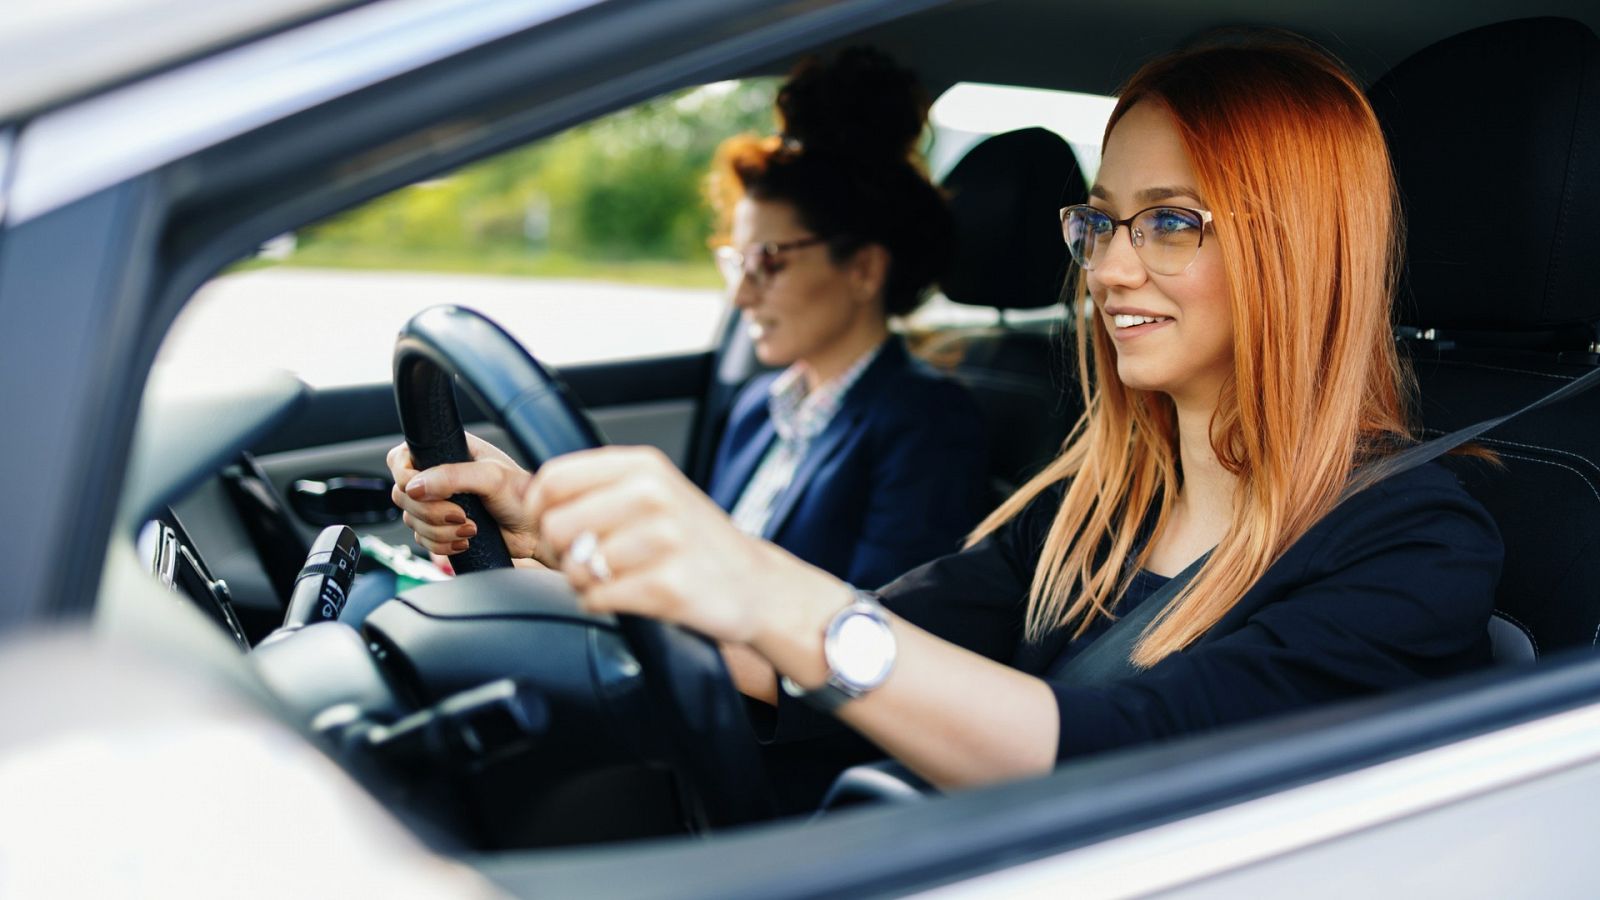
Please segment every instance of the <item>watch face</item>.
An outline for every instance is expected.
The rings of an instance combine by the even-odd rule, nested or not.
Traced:
[[[853,687],[866,690],[875,687],[887,676],[895,657],[895,642],[887,623],[870,615],[863,613],[846,616],[829,638],[826,653],[829,664],[838,678]]]

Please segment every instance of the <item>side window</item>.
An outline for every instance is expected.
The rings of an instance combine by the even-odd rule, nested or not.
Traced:
[[[1063,91],[963,82],[950,87],[933,104],[929,115],[933,134],[928,156],[930,172],[939,182],[973,146],[989,136],[1029,127],[1043,127],[1060,135],[1070,144],[1085,178],[1091,184],[1098,168],[1102,135],[1116,100],[1112,97]],[[995,310],[960,306],[937,294],[912,317],[912,327],[935,328],[943,326],[994,323]],[[1060,305],[1044,309],[1008,312],[1007,321],[1059,318],[1062,312]]]
[[[557,366],[702,351],[712,346],[727,303],[707,245],[714,223],[702,186],[718,142],[740,131],[770,132],[775,79],[710,84],[660,97],[426,182],[417,183],[268,243],[259,255],[209,282],[189,304],[162,348],[162,363],[199,372],[250,366],[288,368],[316,387],[388,381],[393,336],[411,314],[446,301],[478,309],[501,323],[541,359]]]

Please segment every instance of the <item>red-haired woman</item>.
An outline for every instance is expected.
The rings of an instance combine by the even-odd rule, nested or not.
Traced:
[[[1088,409],[1059,458],[980,525],[967,549],[908,573],[873,598],[731,527],[726,515],[650,450],[610,448],[553,460],[535,476],[522,504],[590,609],[660,616],[721,640],[741,691],[776,706],[778,737],[817,725],[810,701],[938,785],[958,786],[1046,772],[1061,758],[1186,733],[1461,672],[1489,661],[1486,629],[1503,550],[1494,523],[1445,468],[1432,463],[1371,484],[1368,465],[1413,441],[1403,414],[1405,379],[1388,330],[1401,228],[1385,139],[1361,90],[1334,60],[1299,44],[1254,42],[1194,48],[1146,65],[1127,85],[1112,116],[1090,205],[1063,210],[1064,230],[1080,268],[1080,356]],[[1079,665],[1119,619],[1153,596],[1172,597],[1110,660]]]

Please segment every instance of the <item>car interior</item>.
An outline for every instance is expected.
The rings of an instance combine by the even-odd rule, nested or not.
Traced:
[[[785,834],[753,826],[773,818],[755,739],[714,646],[679,629],[580,612],[561,578],[505,569],[416,585],[375,612],[359,633],[340,624],[310,625],[275,639],[319,532],[341,524],[404,547],[410,536],[389,504],[383,453],[400,439],[467,428],[534,461],[597,441],[655,444],[703,484],[727,406],[758,365],[735,319],[708,352],[546,369],[499,328],[465,314],[436,311],[420,315],[397,340],[396,384],[309,389],[288,375],[258,375],[215,397],[164,405],[158,380],[147,390],[114,539],[138,546],[128,564],[156,576],[250,661],[285,717],[385,804],[448,853],[481,856],[483,868],[513,890],[550,886],[551,870],[523,867],[518,852],[696,834],[751,843],[753,864],[769,865]],[[1364,20],[1340,33],[1389,137],[1407,216],[1406,256],[1395,337],[1417,375],[1417,419],[1428,437],[1513,410],[1600,366],[1600,272],[1589,264],[1600,194],[1600,40],[1585,21],[1453,11],[1420,42]],[[1507,720],[1582,701],[1600,620],[1600,391],[1520,417],[1477,442],[1495,456],[1457,454],[1447,462],[1497,519],[1508,551],[1491,632],[1497,668],[1470,679],[1066,766],[1047,784],[996,787],[964,807],[890,765],[847,772],[808,828],[832,827],[835,843],[889,822],[917,845],[896,866],[919,867],[930,884],[965,865],[991,868],[1473,734]],[[1051,85],[1109,93],[1142,55],[1114,42],[1080,42],[1068,63],[1049,49],[1054,4],[1010,3],[1034,28],[1020,38],[994,4],[960,3],[768,47],[754,46],[640,85],[608,70],[604,98],[560,79],[480,97],[467,87],[516,63],[510,55],[448,71],[430,89],[473,97],[474,125],[419,146],[404,94],[421,83],[400,78],[357,109],[335,102],[307,119],[297,136],[323,140],[318,158],[264,160],[277,145],[259,134],[184,163],[205,186],[166,243],[171,267],[158,321],[169,321],[202,281],[260,239],[670,88],[729,76],[780,73],[801,51],[875,44],[918,70],[933,92],[958,81]],[[1002,498],[1050,459],[1083,409],[1071,352],[1070,276],[1056,211],[1087,197],[1077,158],[1061,137],[1036,127],[995,135],[974,147],[942,180],[957,220],[960,250],[940,288],[952,303],[997,311],[992,325],[927,328],[911,334],[917,353],[967,384],[989,419],[993,494]],[[600,893],[709,857],[719,841],[669,842],[640,868],[608,873],[603,852],[566,865],[573,885]],[[142,618],[118,577],[109,564],[97,616],[116,622]],[[1119,11],[1073,8],[1071,32],[1140,33]],[[807,890],[860,884],[861,860],[841,850],[836,871],[807,875]],[[340,123],[392,136],[353,161],[341,157]],[[273,190],[251,189],[221,172],[240,157],[260,162]],[[1516,699],[1490,689],[1533,664],[1550,674]],[[758,883],[759,871],[722,867],[707,895]],[[657,48],[662,67],[696,39],[690,21]],[[1012,41],[1019,52],[965,57],[959,47]],[[1208,19],[1169,3],[1174,34]],[[1335,19],[1331,4],[1312,4],[1305,30]],[[994,828],[967,845],[956,840],[979,816]],[[1031,836],[1018,828],[1029,813],[1051,824]],[[1054,309],[1061,314],[1013,321],[1012,311]],[[872,819],[914,806],[920,819]],[[570,53],[587,46],[576,15]],[[1482,702],[1466,713],[1449,704],[1469,695]],[[586,101],[561,107],[563,91]]]
[[[1087,186],[1065,139],[1038,127],[990,136],[967,153],[944,180],[963,245],[942,290],[953,302],[997,310],[993,326],[924,329],[912,335],[919,353],[966,384],[978,398],[990,424],[992,494],[996,504],[1051,458],[1082,408],[1060,316],[1008,324],[1004,311],[1060,307],[1067,260],[1056,210],[1087,198]],[[305,689],[301,670],[336,643],[368,652],[338,625],[339,637],[283,642],[276,636],[318,529],[347,524],[403,547],[411,541],[389,500],[382,456],[398,436],[384,435],[303,450],[245,452],[210,482],[146,527],[147,552],[159,554],[158,528],[172,544],[193,546],[199,571],[190,574],[181,555],[170,579],[206,599],[206,607],[292,691]],[[506,675],[538,687],[533,696],[587,691],[557,673],[625,661],[631,651],[648,670],[649,647],[669,638],[619,640],[545,591],[562,588],[541,582],[534,593],[511,587],[524,573],[500,573],[510,578],[498,589],[473,579],[466,594],[446,584],[420,585],[373,615],[361,632],[390,669],[378,680],[358,664],[347,671],[378,718],[392,718],[405,709],[453,702]],[[511,846],[538,846],[674,832],[684,819],[667,778],[629,766],[630,754],[601,753],[590,741],[605,729],[588,696],[584,713],[560,710],[564,734],[587,737],[566,751],[543,739],[536,753],[545,761],[567,760],[530,771],[525,736],[483,775],[467,780],[484,831]],[[516,345],[490,350],[491,329],[472,339],[471,351],[437,360],[459,378],[474,430],[506,446],[523,448],[530,463],[600,441],[591,424],[610,435],[635,431],[673,453],[687,470],[710,454],[728,409],[712,405],[711,395],[727,401],[757,367],[741,329],[730,328],[711,370],[738,373],[692,406],[711,427],[693,447],[671,444],[689,434],[685,405],[613,408],[587,402],[585,371],[567,372],[571,390],[555,380],[550,392],[571,396],[570,426],[555,426],[562,409],[504,411],[527,390],[496,387],[504,377],[474,360],[517,357]],[[740,703],[721,686],[706,686],[725,708],[677,751],[672,772],[704,768],[688,818],[703,828],[773,817]],[[849,773],[829,795],[829,808],[917,795],[927,785],[899,766],[877,765]],[[439,407],[455,408],[454,392],[443,381],[416,388],[396,349],[396,389],[403,432],[415,452],[444,438],[413,435],[413,424],[437,420]],[[592,826],[583,810],[610,791],[627,797],[639,821],[625,824],[612,812]],[[638,690],[609,716],[642,723],[672,698],[646,696]],[[559,618],[576,635],[534,669],[525,648],[560,644],[549,617]],[[672,731],[658,722],[622,742],[649,757],[652,731]],[[564,798],[574,770],[592,769],[576,807]],[[341,698],[318,690],[302,711],[311,718]],[[662,660],[679,682],[721,678]],[[586,643],[611,642],[585,666],[580,654]],[[450,619],[464,628],[448,638],[431,625]],[[554,784],[530,779],[533,771],[560,773]],[[221,603],[210,586],[229,585]],[[377,687],[380,682],[396,687],[398,699]],[[347,410],[349,389],[335,396]],[[672,419],[663,442],[661,420]]]
[[[1563,210],[1569,200],[1584,205],[1600,188],[1586,160],[1599,151],[1587,112],[1600,96],[1600,82],[1589,68],[1600,49],[1593,32],[1573,21],[1532,18],[1450,37],[1412,57],[1373,85],[1369,93],[1390,139],[1407,213],[1408,266],[1398,317],[1400,338],[1417,373],[1423,429],[1437,435],[1515,408],[1600,364],[1594,285],[1582,259],[1583,225]],[[1595,517],[1600,514],[1593,415],[1598,398],[1590,394],[1509,423],[1482,441],[1502,462],[1497,468],[1463,460],[1458,474],[1499,523],[1507,549],[1492,633],[1498,659],[1532,659],[1564,649],[1595,646],[1600,622]],[[1498,214],[1480,219],[1457,181],[1469,173],[1494,173],[1516,189],[1491,191]],[[1479,240],[1502,245],[1508,252],[1474,256]],[[1483,63],[1508,69],[1488,78]],[[1512,235],[1498,236],[1500,223],[1509,224]]]

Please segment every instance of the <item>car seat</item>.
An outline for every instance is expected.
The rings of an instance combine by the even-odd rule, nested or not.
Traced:
[[[1579,22],[1541,17],[1490,25],[1449,38],[1416,53],[1373,85],[1368,92],[1389,140],[1407,217],[1407,260],[1397,308],[1398,337],[1418,376],[1421,424],[1429,437],[1518,408],[1600,364],[1600,263],[1592,249],[1600,244],[1600,39]],[[1461,455],[1446,461],[1498,521],[1507,555],[1490,632],[1497,660],[1528,660],[1565,648],[1595,646],[1600,615],[1600,392],[1589,392],[1492,430],[1479,443],[1497,455],[1503,468]]]
[[[1086,201],[1086,187],[1072,149],[1060,136],[1041,128],[1029,128],[988,137],[966,154],[943,181],[956,225],[958,251],[940,285],[946,297],[955,303],[997,309],[1000,321],[992,327],[942,329],[917,345],[919,354],[954,375],[973,392],[986,417],[990,438],[990,479],[997,498],[1003,498],[1052,459],[1083,409],[1074,367],[1068,363],[1069,344],[1056,322],[1007,323],[1005,311],[1047,308],[1059,303],[1069,257],[1060,235],[1059,208]]]

